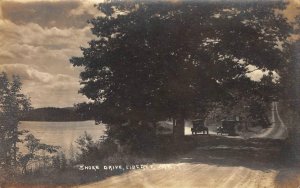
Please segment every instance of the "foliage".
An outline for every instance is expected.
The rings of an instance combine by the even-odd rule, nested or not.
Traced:
[[[68,163],[67,165],[68,160],[66,158],[65,154],[61,152],[56,155],[52,157],[52,165],[55,169],[62,170],[62,171],[66,170]]]
[[[291,42],[292,44],[290,48],[291,53],[291,57],[281,76],[282,76],[281,83],[282,92],[281,93],[281,98],[288,106],[299,114],[300,114],[300,82],[300,63],[299,65],[300,57],[300,15],[298,15],[295,20],[293,24],[293,31],[294,37],[291,37]]]
[[[1,73],[0,76],[0,167],[9,167],[11,168],[16,166],[17,162],[17,150],[18,152],[17,144],[20,140],[19,139],[19,135],[23,133],[18,130],[19,119],[24,115],[25,111],[26,113],[30,108],[30,101],[25,95],[21,93],[21,87],[22,85],[18,76],[13,76],[10,82],[8,77],[5,73]]]
[[[80,115],[82,114],[76,113],[75,108],[71,107],[65,108],[45,107],[47,108],[39,108],[33,109],[26,113],[24,117],[22,117],[22,120],[25,121],[49,121],[53,122],[58,121],[83,121],[93,119],[90,117],[84,117]]]
[[[44,162],[49,159],[47,158],[49,157],[44,154],[41,154],[41,152],[46,152],[50,154],[56,153],[60,147],[56,146],[49,145],[42,143],[39,142],[41,141],[33,136],[35,135],[30,134],[26,135],[24,140],[25,144],[26,149],[27,147],[28,153],[24,154],[22,152],[19,156],[18,162],[19,162],[22,168],[22,173],[26,174],[28,165],[32,162],[40,162],[42,161]]]
[[[107,134],[113,139],[117,139],[117,140],[122,147],[124,152],[133,152],[136,154],[142,154],[149,153],[149,151],[153,151],[154,148],[156,143],[156,124],[143,121],[145,122],[139,121],[141,122],[135,122],[131,121],[127,123],[119,127],[120,126],[108,126]]]
[[[80,92],[93,101],[80,107],[88,108],[96,120],[109,124],[110,130],[121,131],[126,124],[129,130],[146,128],[142,125],[151,128],[155,122],[169,118],[178,119],[179,134],[184,135],[183,123],[185,118],[202,117],[211,109],[211,103],[220,102],[225,104],[248,98],[258,101],[274,95],[268,87],[275,88],[279,86],[275,81],[255,82],[248,77],[250,67],[254,67],[267,73],[267,77],[272,78],[275,70],[279,74],[284,67],[288,57],[288,46],[287,39],[291,29],[285,18],[281,15],[276,13],[275,9],[283,9],[286,5],[281,2],[245,2],[241,3],[233,2],[196,2],[192,1],[176,3],[166,2],[152,2],[134,1],[132,2],[116,2],[99,4],[98,8],[105,16],[95,18],[89,21],[93,25],[92,32],[97,38],[89,42],[89,48],[81,48],[83,52],[83,57],[73,57],[70,62],[75,66],[81,66],[85,69],[80,74],[82,87]],[[139,133],[134,133],[133,139],[139,136]],[[140,122],[151,122],[145,124]]]
[[[84,135],[79,137],[76,142],[78,144],[78,148],[80,152],[79,154],[78,152],[78,157],[77,161],[79,162],[83,162],[85,164],[94,163],[98,160],[100,160],[100,161],[106,157],[110,156],[111,154],[116,152],[117,150],[117,146],[110,140],[109,140],[103,142],[97,141],[93,141],[91,135],[90,135],[86,132],[85,131]]]

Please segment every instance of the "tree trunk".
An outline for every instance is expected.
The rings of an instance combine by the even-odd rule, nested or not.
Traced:
[[[27,174],[27,164],[25,164],[22,168],[22,174],[25,175]]]
[[[17,164],[17,149],[16,142],[14,142],[13,145],[13,165],[16,166]]]
[[[175,135],[175,134],[174,131],[175,133],[176,120],[177,119],[172,118],[173,126],[172,127],[173,135]]]
[[[184,123],[184,118],[178,118],[177,120],[176,118],[176,123],[174,127],[173,128],[173,132],[174,138],[179,139],[183,138],[184,136],[184,132],[185,128]]]

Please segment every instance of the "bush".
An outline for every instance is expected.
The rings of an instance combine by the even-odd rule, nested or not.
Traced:
[[[149,123],[145,122],[140,122],[138,123],[128,123],[121,125],[112,125],[108,126],[108,130],[107,132],[109,139],[113,140],[118,142],[120,147],[122,148],[124,152],[128,153],[141,154],[146,154],[150,152],[155,148],[156,142],[156,131],[155,126]]]
[[[98,141],[93,141],[91,135],[87,134],[85,131],[84,135],[79,137],[76,142],[80,151],[80,153],[78,153],[78,162],[85,163],[85,164],[94,163],[97,161],[100,161],[107,157],[112,155],[117,152],[117,145],[110,139],[106,140],[102,142]]]

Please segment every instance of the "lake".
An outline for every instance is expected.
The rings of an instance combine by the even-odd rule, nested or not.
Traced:
[[[77,146],[75,142],[79,137],[83,135],[85,131],[90,135],[96,140],[100,138],[100,136],[104,135],[105,127],[103,124],[95,125],[94,121],[88,121],[66,122],[48,122],[26,121],[20,122],[19,130],[27,130],[31,133],[43,143],[51,145],[61,146],[61,150],[68,155],[70,150],[72,146],[75,151]],[[21,152],[24,148],[20,147]]]
[[[79,137],[83,135],[85,131],[94,138],[92,140],[97,140],[103,135],[106,128],[104,124],[95,125],[94,121],[87,121],[65,122],[50,122],[28,121],[21,121],[20,123],[19,130],[27,130],[31,133],[43,143],[51,145],[60,146],[62,151],[68,156],[72,146],[74,151],[78,151],[77,149],[77,145],[75,142]],[[159,125],[170,129],[166,134],[172,134],[172,122],[165,121]],[[186,135],[191,134],[190,130],[191,122],[186,120],[185,133]],[[23,146],[19,145],[21,153],[25,151]]]

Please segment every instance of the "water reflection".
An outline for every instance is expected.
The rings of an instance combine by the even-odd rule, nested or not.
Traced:
[[[66,153],[67,157],[72,146],[76,152],[76,146],[75,142],[78,137],[84,134],[84,130],[85,131],[92,136],[94,140],[98,139],[104,134],[105,128],[104,124],[95,125],[94,121],[60,122],[40,122],[27,121],[20,122],[19,130],[27,130],[31,133],[37,138],[41,140],[41,143],[45,143],[47,144],[54,145],[62,147],[62,151]],[[24,151],[24,147],[20,147],[20,152]]]

